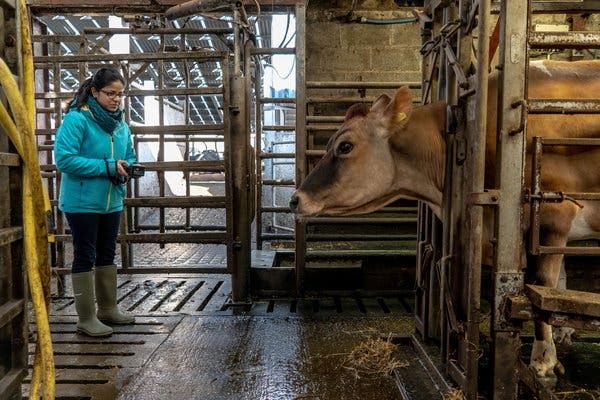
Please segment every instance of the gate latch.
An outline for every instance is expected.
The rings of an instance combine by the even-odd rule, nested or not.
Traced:
[[[489,206],[493,206],[498,205],[500,198],[500,190],[487,190],[480,193],[471,193],[469,196],[469,205]]]

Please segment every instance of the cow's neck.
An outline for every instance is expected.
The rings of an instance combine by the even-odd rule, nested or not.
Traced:
[[[417,199],[428,203],[436,214],[441,217],[446,147],[444,139],[446,116],[446,102],[437,102],[414,109],[408,123],[403,129],[392,136],[391,143],[396,158],[396,173],[400,180],[404,179],[402,192],[405,196]],[[407,171],[413,171],[414,176],[406,176]],[[407,190],[406,179],[411,189]]]

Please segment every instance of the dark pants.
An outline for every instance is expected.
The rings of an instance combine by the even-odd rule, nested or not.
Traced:
[[[72,272],[74,273],[90,271],[94,265],[99,266],[105,266],[114,264],[116,241],[119,229],[121,212],[120,211],[108,214],[90,213],[65,213],[70,227],[73,239],[74,255],[74,259],[72,265]]]

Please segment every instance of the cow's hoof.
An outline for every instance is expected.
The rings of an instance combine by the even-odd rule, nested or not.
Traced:
[[[573,336],[575,333],[575,329],[568,327],[562,327],[558,328],[553,328],[553,337],[555,342],[560,344],[569,346],[572,344]]]
[[[554,371],[557,375],[562,376],[566,375],[565,374],[565,369],[561,362],[559,361],[558,360],[556,364],[554,367]]]

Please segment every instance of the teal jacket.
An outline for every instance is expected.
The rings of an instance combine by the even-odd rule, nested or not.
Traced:
[[[123,210],[123,200],[126,194],[126,184],[115,185],[108,176],[117,176],[116,167],[116,160],[124,160],[131,164],[136,161],[129,127],[123,120],[111,134],[103,130],[96,122],[88,107],[84,105],[80,110],[73,108],[65,116],[62,123],[57,132],[54,149],[56,166],[62,173],[58,207],[61,211],[72,213],[109,213]]]

